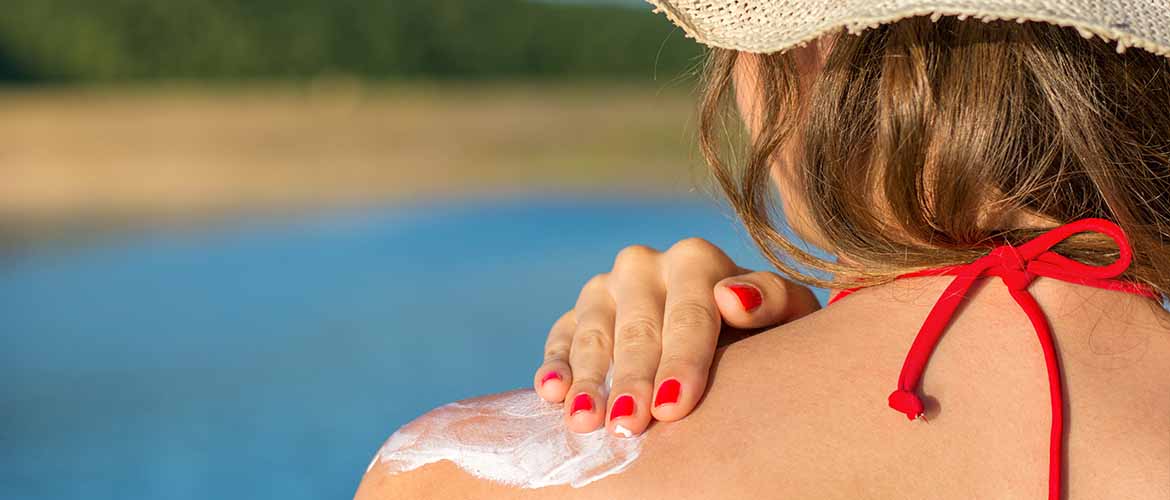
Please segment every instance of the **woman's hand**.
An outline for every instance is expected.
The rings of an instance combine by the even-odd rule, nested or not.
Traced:
[[[653,418],[665,421],[679,420],[691,412],[705,390],[709,371],[722,327],[752,329],[777,325],[803,316],[821,307],[811,290],[768,272],[752,272],[736,265],[721,249],[702,239],[691,238],[676,243],[665,253],[640,245],[623,248],[616,257],[612,271],[595,276],[583,287],[575,306],[554,323],[547,339],[544,362],[534,375],[534,387],[541,397],[551,402],[564,402],[568,427],[575,432],[590,432],[604,423],[610,432],[628,437],[642,432]],[[605,397],[605,380],[612,361],[612,391]]]

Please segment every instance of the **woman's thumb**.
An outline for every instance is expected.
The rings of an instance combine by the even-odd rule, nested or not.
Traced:
[[[715,300],[724,321],[729,326],[748,329],[773,326],[792,321],[819,309],[820,305],[812,291],[807,287],[784,279],[775,273],[758,271],[725,278],[714,285]]]

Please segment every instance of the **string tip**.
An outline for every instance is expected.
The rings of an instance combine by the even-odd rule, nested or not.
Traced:
[[[890,394],[888,401],[890,407],[905,414],[910,421],[924,416],[924,405],[915,393],[905,390],[897,390]]]

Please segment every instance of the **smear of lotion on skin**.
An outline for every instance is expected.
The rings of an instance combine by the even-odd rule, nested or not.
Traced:
[[[370,465],[379,462],[388,466],[390,475],[412,470],[427,464],[447,459],[474,476],[522,488],[534,488],[566,484],[579,487],[624,470],[639,456],[642,436],[627,438],[612,436],[604,427],[587,434],[574,433],[565,426],[563,405],[544,401],[530,388],[448,404],[438,408],[408,424],[391,436]]]

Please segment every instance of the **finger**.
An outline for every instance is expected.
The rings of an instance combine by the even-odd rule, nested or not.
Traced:
[[[743,274],[723,279],[714,285],[714,296],[723,320],[727,325],[737,328],[759,328],[778,325],[795,320],[819,309],[821,304],[809,288],[784,279],[775,273],[759,271]]]
[[[537,393],[545,400],[554,403],[563,401],[567,391],[572,381],[572,373],[569,362],[569,355],[573,333],[576,327],[575,312],[571,310],[561,316],[553,325],[546,341],[543,365],[534,373],[534,387]]]
[[[612,273],[611,294],[616,304],[615,325],[615,340],[613,354],[613,382],[607,406],[609,411],[606,423],[608,431],[618,436],[629,437],[642,433],[651,421],[651,395],[661,352],[661,339],[665,294],[665,289],[659,268],[659,253],[646,247],[633,246],[622,251]]]
[[[705,248],[709,243],[698,240],[691,251],[677,253],[669,261],[666,280],[667,286],[661,358],[657,372],[652,414],[657,420],[671,421],[683,418],[695,407],[706,388],[709,372],[722,322],[711,291],[715,283],[735,270],[734,264],[716,248]]]
[[[573,375],[573,380],[566,397],[565,408],[568,428],[575,432],[589,432],[602,426],[605,410],[604,404],[607,394],[605,379],[609,369],[612,352],[614,320],[614,303],[606,284],[607,275],[603,274],[592,279],[584,286],[574,309],[577,324],[574,330],[569,353],[569,362]]]

